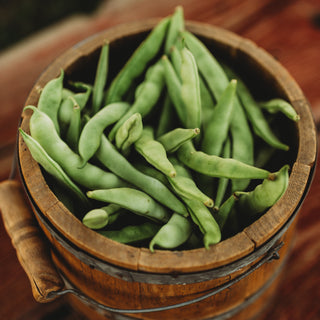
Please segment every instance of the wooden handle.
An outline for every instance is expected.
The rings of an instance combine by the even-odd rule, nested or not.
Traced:
[[[16,250],[18,259],[28,277],[31,284],[33,295],[36,301],[41,302],[48,302],[54,299],[48,296],[50,292],[62,290],[65,284],[52,263],[49,249],[39,227],[31,209],[28,203],[25,199],[25,195],[19,182],[14,180],[8,180],[0,183],[0,209],[7,232],[11,238],[12,243]]]

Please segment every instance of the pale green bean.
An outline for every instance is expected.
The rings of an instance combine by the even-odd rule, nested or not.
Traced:
[[[155,221],[163,222],[167,222],[171,215],[170,211],[166,208],[158,203],[151,197],[142,191],[130,188],[118,188],[114,189],[109,189],[88,191],[87,196],[92,199],[109,203],[117,204],[121,207]]]

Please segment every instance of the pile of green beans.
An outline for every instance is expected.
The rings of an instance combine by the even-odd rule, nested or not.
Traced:
[[[280,115],[292,121],[299,121],[299,116],[288,102],[278,97],[258,101],[243,80],[230,68],[218,60],[203,42],[185,28],[183,9],[179,5],[171,15],[161,20],[147,36],[113,78],[109,74],[109,53],[112,49],[107,39],[102,45],[93,83],[68,81],[63,69],[58,77],[48,82],[41,91],[38,105],[24,108],[32,111],[30,122],[30,134],[19,130],[34,160],[38,162],[51,182],[57,195],[67,192],[69,197],[60,200],[88,227],[101,235],[122,243],[138,246],[148,246],[152,252],[157,248],[178,250],[212,246],[235,234],[258,218],[281,198],[287,188],[290,168],[288,164],[282,163],[273,171],[267,169],[268,161],[274,157],[275,152],[288,152],[289,146],[277,136],[270,120]]]

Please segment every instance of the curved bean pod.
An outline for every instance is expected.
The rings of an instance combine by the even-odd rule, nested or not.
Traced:
[[[151,32],[147,37],[134,52],[123,68],[121,69],[119,73],[112,82],[108,91],[107,100],[108,104],[113,102],[120,101],[123,96],[129,88],[133,80],[143,73],[147,65],[158,53],[160,48],[163,43],[167,30],[170,20],[169,18],[163,18],[158,24]]]
[[[279,98],[273,98],[275,99],[271,99],[268,101],[259,102],[259,106],[269,112],[272,113],[280,112],[284,114],[285,116],[294,121],[299,121],[300,117],[290,103],[283,99]]]
[[[59,133],[60,131],[58,120],[58,112],[60,105],[62,97],[63,82],[64,76],[64,72],[61,68],[60,76],[57,78],[51,80],[46,84],[41,92],[39,99],[38,106],[39,110],[47,114],[52,120],[55,126],[56,131]]]
[[[222,67],[214,56],[202,42],[194,35],[188,31],[183,31],[182,35],[188,48],[193,54],[196,60],[199,69],[211,91],[211,92],[217,101],[222,94],[229,83],[228,77]],[[232,146],[233,146],[232,156],[233,158],[252,166],[254,162],[253,139],[247,119],[238,99],[235,99],[234,108],[234,115],[232,118],[230,130],[232,135],[233,142]],[[236,180],[232,182],[233,186],[233,189],[245,189],[251,180],[246,179],[244,180]]]
[[[209,249],[209,246],[220,242],[221,238],[221,232],[219,227],[208,208],[202,203],[200,201],[187,199],[185,198],[184,200],[187,205],[189,209],[190,215],[193,220],[199,227],[199,228],[204,235],[203,241],[206,249]]]
[[[205,204],[208,207],[213,207],[213,200],[201,191],[197,186],[193,179],[191,174],[179,161],[179,160],[174,157],[170,157],[169,160],[173,163],[175,170],[176,168],[177,176],[174,178],[167,178],[176,193],[185,198],[198,200]]]
[[[152,239],[149,245],[149,249],[154,253],[154,246],[158,246],[162,248],[168,249],[172,249],[177,247],[181,245],[187,241],[190,236],[192,231],[192,227],[190,221],[186,218],[178,214],[173,213],[171,217],[167,223],[163,225]]]
[[[212,199],[201,191],[197,186],[193,180],[187,177],[177,175],[177,176],[173,178],[167,177],[173,189],[176,193],[182,197],[189,199],[195,199],[202,202],[204,205],[211,208],[214,204]]]
[[[191,142],[187,142],[178,149],[177,154],[179,160],[184,164],[190,168],[196,171],[209,176],[214,177],[223,177],[233,179],[263,179],[267,178],[272,174],[268,171],[263,169],[248,165],[235,159],[226,159],[216,156],[206,154],[200,151],[196,151],[194,147]]]
[[[19,127],[19,131],[31,154],[34,160],[40,164],[44,169],[47,172],[54,177],[61,183],[77,196],[77,198],[81,200],[87,207],[89,203],[86,197],[80,189],[69,177],[64,171],[59,164],[52,159],[47,153],[43,147],[31,136],[26,133]]]
[[[74,99],[75,99],[79,106],[81,110],[83,110],[87,104],[93,90],[93,88],[91,84],[83,83],[85,82],[75,81],[69,81],[70,85],[74,88],[81,91],[73,94]]]
[[[146,222],[140,225],[127,226],[119,230],[114,230],[98,231],[98,233],[115,241],[126,244],[130,244],[141,241],[147,240],[153,237],[157,232],[161,226],[155,223],[150,222]]]
[[[123,186],[127,186],[127,184],[117,176],[111,172],[107,172],[91,164],[87,163],[84,167],[80,168],[82,161],[81,157],[72,151],[68,145],[61,139],[55,130],[53,122],[49,117],[34,106],[29,106],[24,109],[32,109],[33,113],[30,119],[30,129],[31,135],[46,151],[51,158],[58,163],[70,178],[81,185],[89,189],[106,188],[114,188]]]
[[[151,197],[142,191],[130,188],[118,188],[114,189],[109,189],[88,191],[87,196],[92,199],[105,202],[116,204],[126,209],[135,213],[143,216],[152,220],[163,222],[167,222],[171,215],[168,209],[161,205],[157,202]]]
[[[117,147],[121,152],[125,154],[128,153],[129,148],[133,144],[141,137],[143,130],[142,118],[140,113],[135,113],[123,123],[123,124],[118,130],[115,137],[115,142]]]
[[[289,165],[284,165],[279,171],[274,174],[274,178],[270,179],[264,179],[262,183],[257,186],[253,191],[247,192],[235,192],[235,196],[239,197],[239,207],[242,212],[249,216],[253,216],[257,214],[261,213],[267,209],[272,206],[279,200],[286,190],[288,185],[289,177]]]
[[[96,154],[99,161],[107,168],[126,181],[139,188],[165,206],[178,213],[187,216],[188,214],[185,207],[179,199],[164,185],[158,180],[144,174],[132,166],[125,157],[120,154],[107,138],[103,134],[100,146]]]
[[[85,125],[81,133],[79,140],[79,145],[78,147],[79,153],[83,160],[83,164],[87,163],[87,162],[95,153],[99,147],[101,141],[101,137],[106,127],[119,120],[123,115],[129,109],[130,105],[125,102],[118,102],[107,105],[103,108],[92,117]]]
[[[200,132],[200,128],[190,129],[181,128],[177,128],[172,130],[157,138],[157,142],[158,140],[164,147],[166,151],[166,152],[171,153],[175,152],[183,143],[192,139],[197,136]]]
[[[166,151],[161,143],[154,139],[153,129],[150,127],[145,127],[140,138],[134,144],[136,151],[140,154],[152,165],[167,176],[172,177],[176,177],[176,172],[173,166],[167,157]]]
[[[273,133],[258,104],[252,95],[248,88],[238,75],[228,68],[224,68],[227,70],[227,74],[231,77],[235,77],[238,81],[237,93],[240,99],[255,133],[257,135],[267,143],[273,147],[278,149],[287,151],[289,148],[289,146],[281,142],[275,134]]]
[[[109,140],[112,142],[114,138],[117,131],[124,122],[131,116],[135,113],[140,113],[142,118],[146,116],[153,108],[160,97],[164,87],[164,72],[162,64],[161,65],[160,61],[149,67],[146,73],[145,79],[142,86],[140,87],[140,91],[136,99],[129,110],[121,117],[113,127],[110,132],[108,136]]]

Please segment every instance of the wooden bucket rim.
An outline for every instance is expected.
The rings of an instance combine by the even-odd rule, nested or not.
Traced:
[[[297,157],[291,171],[288,189],[280,200],[258,220],[236,235],[219,243],[208,250],[204,248],[182,251],[156,250],[153,254],[147,248],[137,248],[110,240],[85,227],[56,197],[46,183],[39,166],[32,158],[20,136],[18,143],[18,158],[26,188],[44,215],[57,230],[66,236],[69,241],[85,252],[111,264],[131,270],[146,272],[163,273],[185,273],[202,271],[220,267],[229,264],[246,256],[262,245],[280,229],[290,217],[298,205],[305,196],[304,192],[310,180],[311,169],[314,165],[316,156],[316,132],[310,107],[307,101],[299,87],[283,66],[278,63],[272,56],[251,41],[222,28],[194,21],[186,21],[186,28],[200,37],[207,37],[214,41],[227,47],[231,47],[235,55],[244,54],[257,63],[272,77],[282,89],[288,99],[301,115],[301,119],[297,125],[299,141]],[[51,79],[58,76],[61,68],[68,66],[79,58],[90,54],[102,45],[104,39],[108,38],[110,43],[124,36],[133,36],[140,33],[148,32],[159,20],[154,18],[148,20],[119,25],[98,33],[82,41],[68,50],[54,61],[41,75],[28,96],[25,105],[34,104],[38,102],[39,88]],[[29,133],[29,126],[30,110],[22,113],[21,128]],[[53,200],[49,207],[43,200],[49,198]],[[309,135],[301,134],[309,131]],[[237,246],[235,251],[235,242]]]

